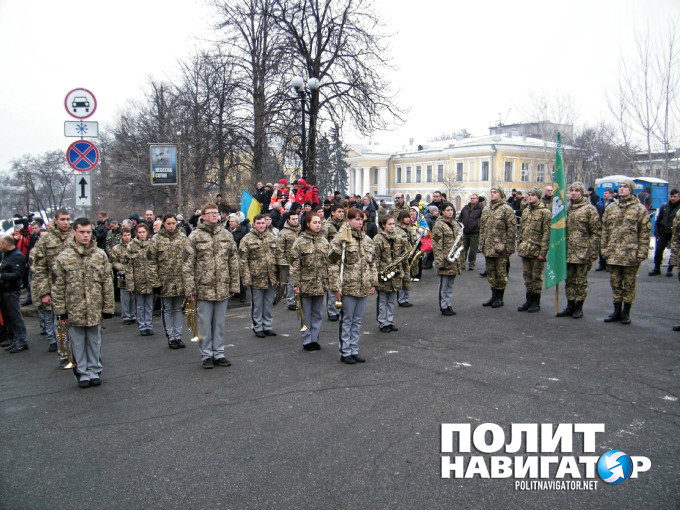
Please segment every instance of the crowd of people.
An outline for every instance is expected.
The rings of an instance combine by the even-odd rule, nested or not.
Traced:
[[[93,225],[87,218],[72,219],[68,210],[57,210],[48,226],[40,220],[19,225],[14,234],[0,239],[3,256],[0,279],[3,346],[12,354],[29,349],[20,306],[36,302],[43,332],[62,367],[73,366],[80,388],[101,384],[101,320],[113,317],[115,299],[119,299],[123,324],[136,324],[140,336],[155,335],[152,318],[155,304],[160,305],[161,320],[169,349],[183,349],[183,320],[186,307],[195,313],[202,368],[231,365],[224,353],[225,319],[230,298],[246,301],[246,290],[250,291],[252,332],[257,337],[275,336],[272,309],[279,298],[300,314],[303,351],[321,350],[319,336],[324,314],[328,321],[338,322],[340,361],[348,365],[367,361],[359,353],[360,330],[368,297],[376,293],[378,329],[384,333],[396,332],[395,307],[411,307],[409,292],[425,270],[435,269],[439,279],[437,302],[442,316],[455,316],[453,294],[455,278],[465,270],[474,271],[479,252],[485,259],[485,275],[492,294],[482,305],[494,308],[503,306],[510,256],[517,251],[522,261],[527,300],[517,310],[538,313],[549,246],[553,201],[553,187],[513,190],[509,198],[499,186],[491,187],[488,198],[473,193],[459,213],[443,192],[436,191],[428,205],[418,195],[407,205],[401,192],[389,206],[368,194],[343,196],[339,191],[320,201],[317,188],[300,179],[289,188],[284,178],[275,185],[259,183],[253,196],[263,206],[251,223],[242,212],[232,210],[220,195],[196,209],[189,221],[173,213],[157,216],[152,209],[117,222],[102,211]],[[600,259],[600,269],[610,271],[614,311],[604,321],[629,324],[639,264],[649,256],[650,218],[642,197],[635,197],[633,181],[623,181],[617,190],[607,190],[602,199],[578,181],[568,186],[566,307],[557,316],[582,318],[591,264]],[[677,264],[680,247],[680,198],[675,188],[657,218],[655,233],[657,240],[652,275],[659,274],[665,248],[672,248],[667,276]],[[27,299],[20,304],[21,286],[29,290]]]

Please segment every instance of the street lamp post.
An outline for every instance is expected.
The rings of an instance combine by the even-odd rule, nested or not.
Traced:
[[[298,76],[294,76],[291,81],[291,86],[298,95],[300,99],[301,107],[301,124],[302,128],[301,147],[302,169],[302,179],[306,181],[307,179],[307,141],[305,125],[305,115],[307,96],[311,98],[311,94],[320,87],[320,80],[315,77],[311,77],[307,82],[306,87],[302,77]]]

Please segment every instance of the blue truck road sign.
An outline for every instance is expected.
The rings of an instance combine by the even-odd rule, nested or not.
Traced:
[[[93,169],[99,161],[99,154],[98,150],[94,144],[85,140],[82,140],[75,142],[68,147],[66,155],[68,164],[75,170],[81,172],[87,172]]]

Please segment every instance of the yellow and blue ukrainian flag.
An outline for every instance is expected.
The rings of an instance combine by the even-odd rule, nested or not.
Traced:
[[[241,211],[250,221],[252,223],[255,216],[261,213],[261,204],[249,193],[244,189],[242,193],[241,207]]]

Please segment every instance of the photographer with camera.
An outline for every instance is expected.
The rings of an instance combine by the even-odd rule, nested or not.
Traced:
[[[15,237],[10,236],[3,236],[0,240],[0,249],[3,253],[3,259],[0,265],[0,300],[3,304],[2,309],[3,319],[12,337],[12,344],[5,349],[11,353],[17,353],[28,349],[25,323],[21,314],[20,301],[20,286],[26,265],[26,259],[17,248]]]

